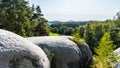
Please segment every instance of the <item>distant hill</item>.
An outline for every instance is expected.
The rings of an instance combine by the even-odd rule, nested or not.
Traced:
[[[48,23],[49,25],[56,24],[66,23],[71,24],[69,23],[75,24],[76,24],[76,23],[80,25],[84,25],[89,22],[92,23],[93,22],[97,22],[95,21],[90,20],[92,21],[76,21],[72,20],[64,21],[65,22],[61,21],[53,20],[55,21],[48,21]],[[104,21],[97,21],[102,23]]]
[[[61,23],[61,21],[54,20],[56,21],[48,21],[48,23],[49,25]]]

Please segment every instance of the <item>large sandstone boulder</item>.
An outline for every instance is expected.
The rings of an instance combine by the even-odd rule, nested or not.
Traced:
[[[120,60],[115,66],[115,68],[120,68]]]
[[[42,50],[41,48],[35,45],[26,39],[21,37],[21,36],[15,34],[11,32],[5,30],[1,30],[0,28],[0,68],[50,68],[49,61],[46,55]]]
[[[114,49],[114,53],[118,55],[119,57],[120,55],[120,48],[119,48],[115,50]],[[120,61],[116,63],[118,64],[115,65],[115,68],[120,68]]]
[[[118,49],[114,50],[114,54],[115,52],[119,57],[120,55],[120,48],[116,48]]]
[[[82,43],[79,47],[79,48],[81,52],[81,54],[82,58],[81,56],[82,63],[83,65],[82,64],[83,68],[91,68],[92,63],[93,61],[92,52],[91,52],[89,47],[86,43]]]
[[[69,36],[65,37],[66,36],[55,36],[57,37],[51,36],[53,37],[48,36],[44,36],[42,37],[32,37],[26,38],[31,41],[35,44],[41,47],[46,53],[51,61],[51,68],[89,68],[91,63],[92,63],[92,54],[87,44],[84,43],[80,45],[82,46],[78,47],[78,45],[67,38],[73,38]]]

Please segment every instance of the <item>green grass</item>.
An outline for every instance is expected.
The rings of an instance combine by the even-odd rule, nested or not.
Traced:
[[[50,32],[50,34],[48,35],[53,36],[61,36],[59,34]]]

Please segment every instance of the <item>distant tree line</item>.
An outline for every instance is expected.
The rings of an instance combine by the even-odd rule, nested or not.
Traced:
[[[11,31],[25,37],[30,36],[40,36],[49,35],[49,31],[47,23],[47,21],[43,16],[43,15],[39,6],[34,7],[34,4],[31,8],[28,4],[29,2],[25,0],[1,0],[0,3],[0,28],[3,29]]]
[[[56,22],[58,23],[52,23],[50,26],[50,28],[51,32],[56,33],[63,35],[72,35],[75,29],[78,27],[86,24],[85,22],[58,22],[60,23]]]
[[[50,28],[51,32],[56,33],[63,35],[79,35],[80,38],[84,39],[87,44],[88,44],[90,48],[94,55],[95,53],[95,48],[99,46],[100,41],[104,34],[105,33],[111,34],[110,35],[111,41],[113,41],[113,44],[116,45],[116,48],[120,47],[120,13],[119,11],[115,17],[115,19],[111,20],[107,20],[102,22],[100,21],[96,21],[88,22],[83,25],[82,25],[78,22],[69,22],[55,23],[50,26]]]

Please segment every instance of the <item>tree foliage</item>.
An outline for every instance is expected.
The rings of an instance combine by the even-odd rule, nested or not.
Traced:
[[[27,7],[28,3],[28,2],[24,0],[2,0],[0,3],[0,9],[1,7],[0,12],[0,28],[8,30],[14,32],[18,34],[21,34],[21,36],[23,32],[27,30],[25,30],[23,29],[30,27],[28,25],[30,21],[29,20],[32,15],[32,11],[28,5]]]
[[[34,6],[32,6],[32,8],[28,6],[28,1],[24,0],[1,0],[0,3],[0,28],[3,29],[11,31],[25,37],[28,36],[34,36],[36,35],[36,31],[38,35],[38,32],[40,37],[42,33],[42,35],[46,35],[50,34],[48,32],[48,25],[46,25],[46,21],[47,22],[43,17],[43,14],[41,14],[41,10],[39,6],[37,6],[36,10],[34,10]],[[41,29],[38,29],[39,28]]]
[[[82,38],[84,37],[85,29],[83,26],[80,26],[80,31],[79,29],[80,35],[79,33],[81,39]]]
[[[115,47],[110,38],[110,37],[109,33],[104,33],[103,37],[102,37],[98,47],[96,49],[96,55],[94,55],[95,61],[93,67],[94,68],[113,68],[115,63],[117,62],[117,60],[114,53],[113,52]]]
[[[33,20],[37,20],[37,24],[38,23],[35,29],[35,36],[45,36],[49,35],[49,33],[47,21],[44,17],[43,19],[43,15],[41,10],[39,6],[37,6],[36,11],[36,13],[34,13]]]

